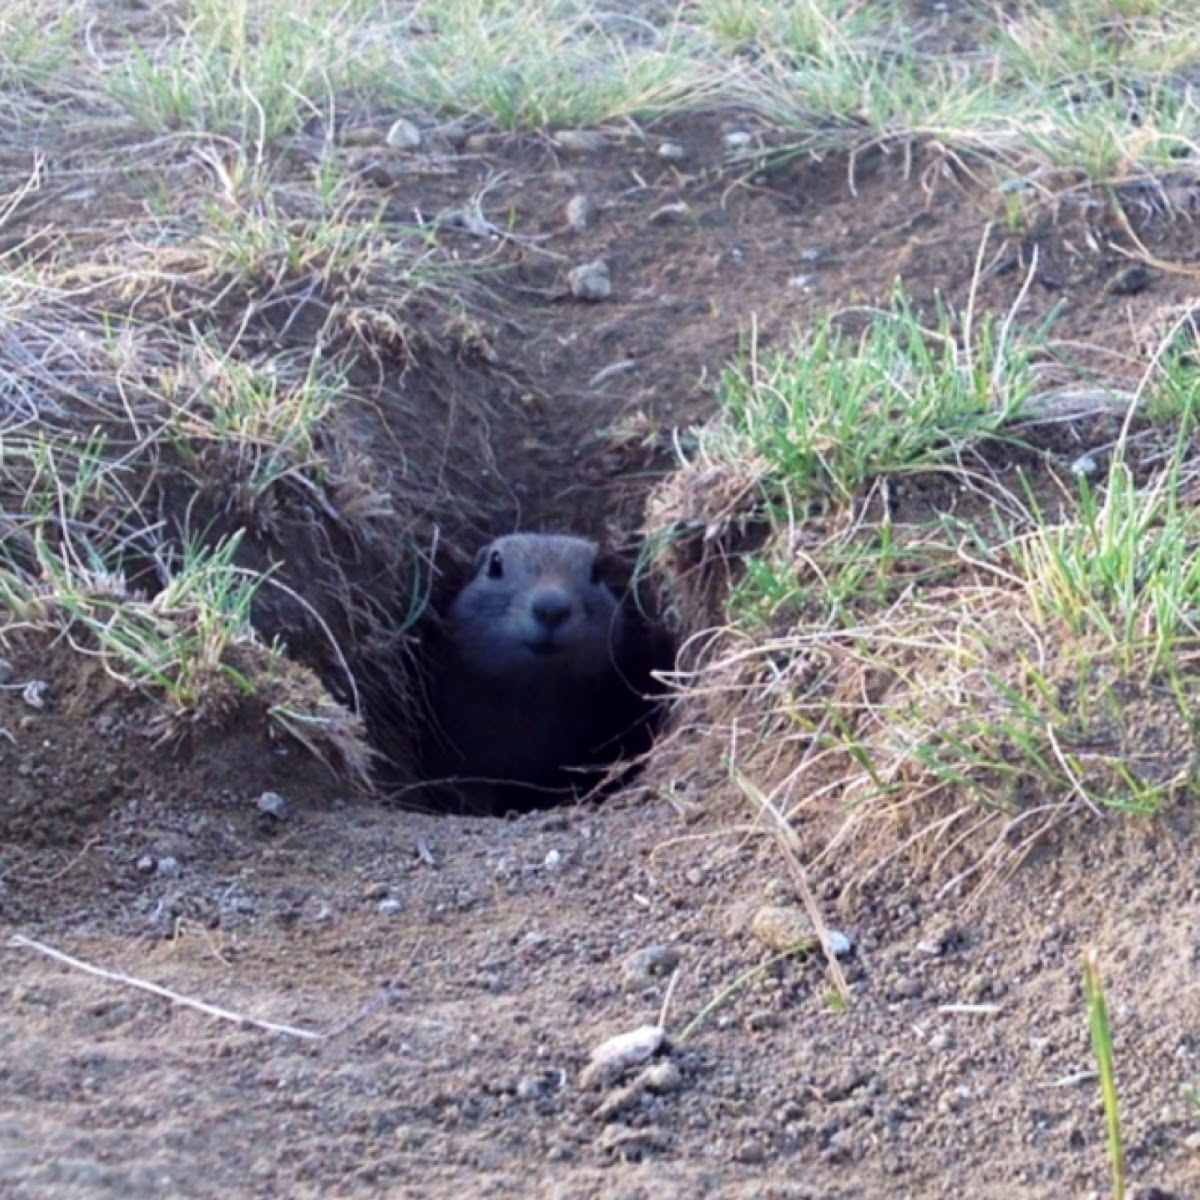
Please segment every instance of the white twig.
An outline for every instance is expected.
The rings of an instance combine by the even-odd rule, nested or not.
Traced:
[[[82,972],[156,995],[178,1005],[196,1010],[212,1017],[254,1027],[265,1031],[311,1041],[325,1040],[329,1034],[250,1017],[185,996],[158,985],[124,974],[103,969],[73,957],[40,942],[21,935],[13,935],[8,942],[9,947],[30,949]]]

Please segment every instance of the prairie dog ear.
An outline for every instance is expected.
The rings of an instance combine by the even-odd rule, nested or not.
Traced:
[[[634,569],[633,564],[606,547],[598,547],[593,566],[593,582],[606,585],[620,598],[627,593],[632,583]]]

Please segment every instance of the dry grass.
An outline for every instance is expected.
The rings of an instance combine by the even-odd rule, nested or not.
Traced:
[[[950,863],[968,846],[965,871],[977,881],[1013,864],[1047,830],[1071,814],[1155,813],[1194,790],[1198,743],[1189,697],[1200,682],[1200,523],[1194,515],[1200,456],[1195,430],[1200,392],[1194,367],[1174,352],[1158,357],[1137,395],[1108,395],[1074,415],[1092,445],[1107,426],[1112,466],[1101,476],[1057,450],[1066,419],[1050,427],[1033,416],[1056,408],[1019,347],[982,338],[949,340],[947,327],[924,332],[903,304],[851,342],[818,330],[764,364],[754,356],[726,378],[723,411],[699,437],[697,458],[660,493],[652,519],[662,542],[683,538],[682,560],[707,564],[677,577],[693,621],[722,627],[701,649],[688,690],[720,728],[733,786],[748,778],[773,809],[811,833],[813,853],[861,852],[870,866],[909,850]],[[990,381],[986,403],[955,386],[954,379]]]

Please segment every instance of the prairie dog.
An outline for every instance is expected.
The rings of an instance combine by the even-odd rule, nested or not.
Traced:
[[[595,543],[575,536],[520,533],[497,538],[477,554],[474,574],[449,605],[441,628],[443,649],[433,682],[433,729],[426,774],[449,780],[472,811],[494,811],[508,804],[526,808],[558,800],[576,784],[595,783],[604,765],[647,744],[653,704],[645,695],[653,666],[646,636],[616,588],[606,580],[606,561]]]

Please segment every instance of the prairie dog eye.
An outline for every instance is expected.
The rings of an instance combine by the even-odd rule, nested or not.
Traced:
[[[494,549],[490,551],[487,559],[486,572],[487,577],[491,579],[501,579],[503,576],[503,561],[502,556],[499,550]]]

